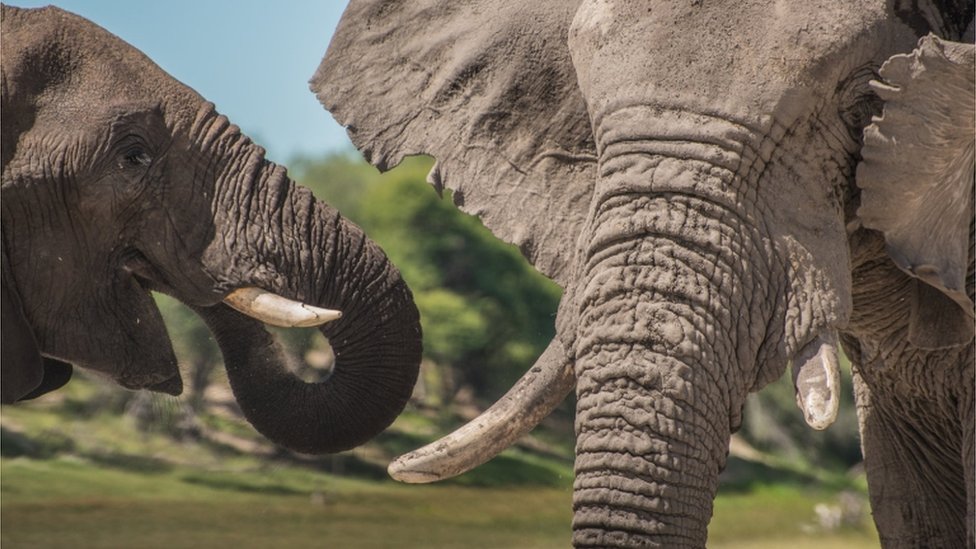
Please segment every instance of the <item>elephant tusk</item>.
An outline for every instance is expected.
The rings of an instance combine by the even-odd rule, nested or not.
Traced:
[[[288,299],[256,287],[246,287],[235,290],[226,296],[223,301],[229,306],[242,313],[270,325],[289,328],[302,327],[314,327],[338,319],[343,315],[340,311],[319,308]]]
[[[486,462],[508,447],[516,440],[530,431],[556,408],[576,384],[572,361],[568,359],[558,337],[554,339],[536,362],[508,392],[480,416],[448,435],[424,447],[394,459],[387,470],[394,479],[408,483],[428,483],[456,476]]]
[[[836,335],[832,334],[819,336],[802,348],[793,359],[793,377],[797,402],[808,425],[817,430],[823,430],[835,421],[838,413],[840,380],[837,351]]]

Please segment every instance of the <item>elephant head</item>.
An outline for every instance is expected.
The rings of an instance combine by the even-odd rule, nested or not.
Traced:
[[[919,319],[945,316],[953,331],[918,329],[919,340],[934,347],[972,346],[972,298],[961,291],[972,212],[972,125],[954,133],[933,128],[930,155],[970,153],[945,162],[971,170],[955,178],[900,179],[890,184],[880,170],[862,194],[854,182],[865,128],[892,92],[875,93],[871,83],[886,58],[911,51],[922,34],[958,39],[973,17],[972,3],[886,2],[668,2],[600,0],[524,2],[500,0],[390,2],[352,0],[310,85],[372,163],[385,170],[410,154],[426,153],[437,158],[429,180],[437,189],[450,188],[459,207],[478,216],[498,237],[516,244],[533,264],[565,289],[557,318],[557,336],[537,365],[485,415],[448,437],[391,464],[393,476],[417,483],[451,476],[484,461],[534,425],[575,385],[577,396],[574,543],[579,546],[702,546],[731,432],[739,428],[745,396],[775,379],[792,363],[798,403],[811,426],[824,429],[837,413],[837,333],[849,330],[854,308],[850,234],[865,232],[857,212],[860,205],[867,228],[882,231],[899,265],[926,285],[913,310]],[[921,146],[899,162],[918,165]],[[945,250],[927,241],[952,242]],[[927,224],[945,211],[941,224]]]
[[[33,397],[66,382],[73,365],[101,372],[125,387],[180,394],[182,387],[175,356],[150,290],[171,294],[203,316],[222,350],[233,391],[248,420],[269,439],[301,452],[334,452],[358,445],[388,426],[407,402],[417,375],[421,351],[419,317],[408,288],[380,249],[335,210],[289,180],[284,169],[264,159],[264,152],[198,94],[169,76],[136,49],[86,20],[57,9],[22,10],[4,6],[2,80],[3,403]],[[310,326],[333,320],[321,329],[334,348],[338,363],[326,382],[307,384],[289,372],[281,349],[260,321],[289,326]]]

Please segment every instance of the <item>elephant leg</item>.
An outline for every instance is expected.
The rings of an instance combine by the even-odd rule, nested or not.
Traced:
[[[972,484],[972,432],[964,436],[960,417],[946,417],[932,412],[935,407],[925,403],[900,401],[882,390],[871,390],[859,368],[855,368],[855,387],[863,450],[873,516],[884,548],[966,547],[967,520],[963,515],[963,509],[968,509],[968,547],[972,547]],[[967,452],[970,466],[964,467],[962,458]]]

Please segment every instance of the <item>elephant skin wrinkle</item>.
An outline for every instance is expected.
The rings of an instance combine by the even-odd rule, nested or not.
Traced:
[[[264,159],[264,152],[198,94],[165,73],[138,50],[88,21],[54,7],[26,10],[3,6],[2,186],[3,280],[3,402],[31,398],[62,385],[74,366],[99,371],[125,387],[179,394],[183,385],[167,331],[150,291],[173,295],[205,319],[220,347],[234,394],[247,420],[269,439],[295,452],[335,453],[359,445],[386,428],[407,404],[419,371],[422,339],[417,308],[403,279],[378,246],[332,208],[289,180],[284,169]],[[305,383],[285,367],[291,359],[262,324],[220,303],[224,297],[241,288],[262,288],[258,303],[275,294],[303,315],[301,321],[335,319],[322,329],[338,359],[329,379],[321,383]],[[278,321],[291,325],[295,315],[279,315]]]
[[[385,170],[409,154],[431,154],[438,162],[430,182],[455,191],[463,210],[476,214],[500,238],[518,245],[531,262],[565,289],[556,322],[558,340],[574,363],[578,397],[574,543],[577,547],[703,547],[730,435],[739,425],[746,396],[782,375],[792,358],[802,407],[819,428],[832,416],[836,334],[854,365],[860,425],[875,523],[885,547],[974,547],[974,493],[973,260],[947,250],[973,250],[971,171],[933,169],[938,156],[950,159],[939,166],[972,167],[972,92],[972,69],[951,76],[929,68],[927,53],[911,54],[929,31],[945,44],[946,57],[957,59],[972,45],[956,43],[973,19],[973,2],[929,4],[836,0],[788,4],[769,0],[678,2],[599,0],[521,2],[489,0],[455,3],[351,0],[311,87],[370,161]],[[962,136],[895,153],[868,128],[896,119],[899,109],[923,116],[904,126],[913,134]],[[868,219],[876,211],[906,224],[911,241],[935,257],[917,261],[884,246],[891,229]],[[947,265],[957,270],[936,299],[912,283]],[[959,305],[964,324],[942,319],[946,300]],[[861,172],[873,164],[896,172],[862,180]],[[913,54],[926,70],[896,71]],[[924,210],[949,214],[926,216],[929,225],[909,221]],[[929,188],[921,187],[915,169],[930,172]],[[879,73],[897,81],[871,87]]]

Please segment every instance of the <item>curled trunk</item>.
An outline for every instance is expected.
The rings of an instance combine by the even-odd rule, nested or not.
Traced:
[[[392,423],[409,399],[416,379],[421,350],[419,343],[419,319],[405,284],[401,280],[377,303],[368,304],[346,321],[341,319],[320,329],[332,344],[336,357],[335,369],[325,381],[318,383],[303,382],[286,368],[289,359],[273,336],[258,322],[222,305],[197,310],[213,332],[223,354],[229,380],[237,401],[249,422],[267,438],[292,450],[308,453],[331,453],[353,448],[367,441]]]
[[[334,368],[326,380],[316,383],[304,382],[287,369],[288,356],[260,323],[222,304],[195,308],[213,332],[223,354],[232,390],[248,421],[267,438],[290,449],[307,453],[329,453],[349,449],[365,442],[391,424],[410,398],[418,373],[422,349],[419,315],[407,285],[379,247],[335,210],[289,180],[283,169],[263,160],[260,149],[244,141],[239,162],[229,164],[225,170],[238,174],[237,183],[215,189],[216,237],[203,255],[204,264],[222,286],[231,289],[254,287],[315,307],[310,315],[332,319],[320,329],[331,345],[336,358]],[[211,132],[224,130],[219,123]]]

